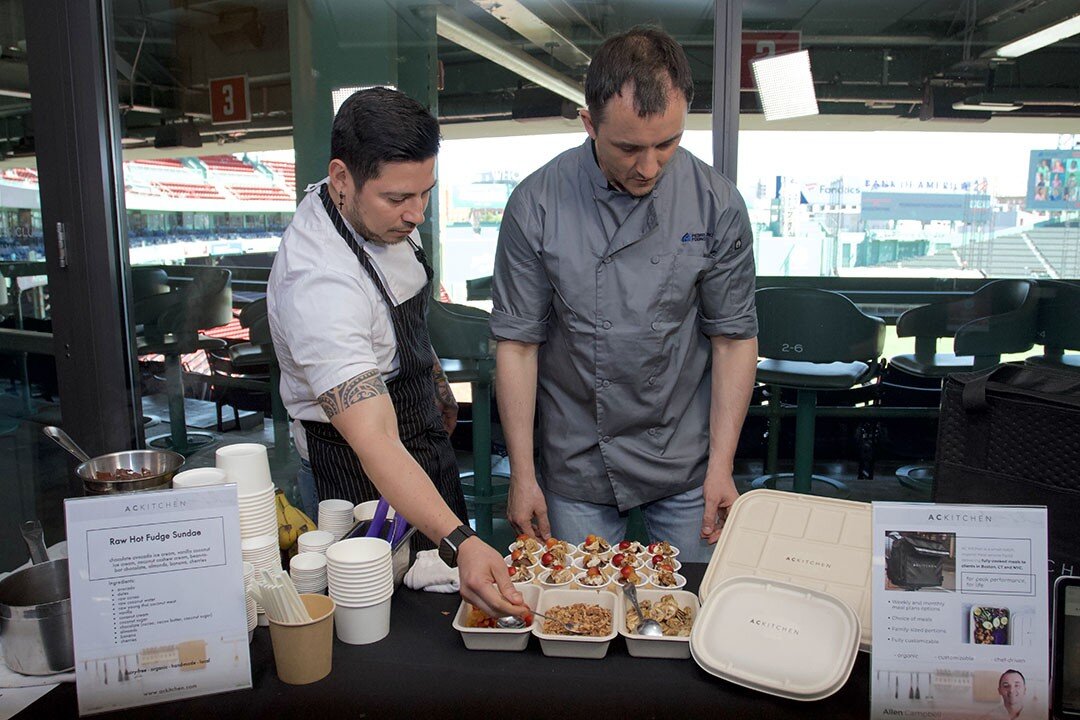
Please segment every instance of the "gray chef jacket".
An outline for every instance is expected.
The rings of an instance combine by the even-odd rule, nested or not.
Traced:
[[[537,401],[540,424],[540,478],[544,487],[569,498],[627,509],[702,485],[708,458],[711,346],[708,335],[752,339],[757,333],[752,232],[744,203],[734,185],[684,149],[678,148],[650,195],[638,199],[611,188],[596,162],[591,139],[580,147],[564,152],[524,180],[509,197],[500,230],[493,280],[492,332],[497,339],[539,344]]]

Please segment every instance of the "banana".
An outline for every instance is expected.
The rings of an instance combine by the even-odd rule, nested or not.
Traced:
[[[288,550],[296,545],[298,537],[302,534],[316,528],[315,523],[298,508],[290,504],[283,491],[279,488],[275,494],[278,526],[279,548],[283,550]]]

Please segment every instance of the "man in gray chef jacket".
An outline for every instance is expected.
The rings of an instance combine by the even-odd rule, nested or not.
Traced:
[[[641,507],[650,537],[678,545],[683,560],[706,560],[737,494],[732,475],[733,456],[753,385],[757,356],[753,238],[745,205],[733,183],[679,146],[694,88],[683,48],[659,28],[639,27],[607,40],[592,59],[585,84],[587,107],[580,114],[589,138],[582,146],[562,153],[523,181],[511,195],[504,214],[495,261],[491,328],[498,341],[496,379],[499,407],[512,463],[507,517],[519,532],[577,542],[591,532],[614,542],[625,535],[628,510]],[[539,412],[540,479],[533,464],[533,419]]]

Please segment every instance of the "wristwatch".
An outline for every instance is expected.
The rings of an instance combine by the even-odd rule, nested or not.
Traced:
[[[440,559],[447,565],[452,568],[457,566],[458,551],[462,543],[468,538],[477,535],[470,526],[463,524],[457,528],[441,540],[438,551]]]

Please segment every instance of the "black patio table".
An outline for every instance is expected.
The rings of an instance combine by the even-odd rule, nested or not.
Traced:
[[[848,683],[832,697],[811,703],[783,699],[746,689],[709,675],[693,661],[631,658],[621,637],[616,638],[602,661],[545,657],[535,637],[524,652],[467,651],[452,621],[460,596],[412,591],[403,587],[394,592],[390,636],[377,643],[358,647],[334,641],[332,674],[311,685],[290,686],[277,679],[268,629],[257,628],[251,648],[253,688],[98,715],[104,718],[263,718],[284,720],[291,717],[327,720],[362,718],[586,718],[594,720],[613,718],[802,718],[859,719],[869,717],[869,655],[860,653]],[[15,718],[77,718],[76,686],[67,683],[45,695]],[[696,590],[707,566],[687,563],[681,571],[688,579],[687,590]]]

